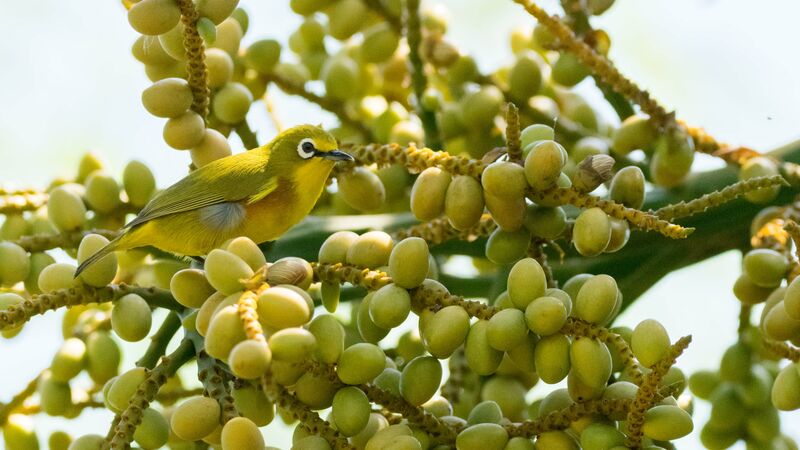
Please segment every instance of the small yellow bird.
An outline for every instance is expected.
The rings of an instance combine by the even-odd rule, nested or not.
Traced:
[[[352,156],[337,149],[337,143],[334,137],[317,126],[301,125],[284,131],[263,147],[216,160],[192,172],[184,178],[156,195],[124,229],[123,233],[82,263],[75,272],[76,277],[89,266],[111,252],[145,246],[152,246],[168,252],[188,256],[204,255],[231,238],[245,236],[258,243],[276,239],[308,214],[322,193],[329,175],[337,161],[353,161]]]

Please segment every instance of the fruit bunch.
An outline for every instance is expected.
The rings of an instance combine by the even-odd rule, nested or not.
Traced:
[[[229,450],[288,447],[261,428],[278,421],[294,428],[291,448],[381,450],[672,449],[695,428],[691,393],[712,403],[712,412],[699,437],[707,448],[726,448],[742,438],[750,448],[793,449],[797,444],[781,432],[777,411],[800,409],[800,299],[797,208],[787,193],[797,187],[800,171],[788,158],[721,144],[703,131],[678,121],[608,62],[609,36],[590,22],[613,5],[613,0],[564,1],[564,18],[552,16],[528,0],[514,0],[539,21],[536,27],[511,30],[512,62],[486,73],[448,37],[448,11],[414,0],[290,0],[288,7],[302,18],[297,29],[284,39],[243,40],[250,20],[236,0],[124,0],[130,24],[140,35],[131,49],[153,84],[142,91],[142,102],[148,113],[167,119],[163,132],[166,145],[189,152],[194,169],[231,154],[230,134],[235,133],[247,149],[258,147],[260,138],[246,117],[254,102],[262,101],[279,129],[271,88],[305,99],[337,117],[336,138],[355,161],[339,164],[310,218],[275,242],[258,245],[244,236],[232,239],[195,262],[146,247],[108,255],[75,278],[76,267],[104,246],[156,193],[156,181],[147,165],[133,160],[118,179],[91,154],[82,158],[75,178],[56,180],[45,189],[0,190],[0,330],[4,339],[25,338],[27,320],[62,307],[62,342],[48,366],[0,408],[0,422],[6,449],[39,449],[34,417],[37,413],[74,420],[87,408],[104,408],[110,423],[83,437],[55,430],[46,442],[53,449],[159,448],[188,449],[202,445]],[[618,315],[664,274],[727,249],[741,249],[751,219],[750,242],[734,292],[741,322],[736,342],[725,351],[718,369],[685,376],[675,363],[692,338],[673,339],[657,319],[621,324]],[[594,83],[619,117],[611,119],[571,88]],[[692,177],[695,153],[715,154],[732,167]],[[133,367],[123,367],[119,340],[140,344],[142,354]],[[540,384],[555,385],[540,397],[529,392]],[[755,307],[761,320],[749,322]]]

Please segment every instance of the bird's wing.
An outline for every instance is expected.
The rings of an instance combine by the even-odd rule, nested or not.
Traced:
[[[278,177],[268,175],[264,169],[267,159],[262,152],[256,161],[254,152],[247,152],[227,158],[237,158],[224,166],[226,170],[220,170],[222,166],[218,160],[197,170],[155,196],[125,228],[132,227],[163,216],[195,210],[209,206],[230,202],[252,201],[253,198],[263,198],[278,187]]]

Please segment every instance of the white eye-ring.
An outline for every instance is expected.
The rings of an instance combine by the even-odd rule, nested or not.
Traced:
[[[308,159],[314,156],[316,149],[314,145],[312,140],[308,138],[301,140],[297,148],[297,151],[300,157],[304,159]]]

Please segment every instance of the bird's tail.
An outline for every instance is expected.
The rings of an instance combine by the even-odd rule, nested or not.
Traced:
[[[118,248],[120,242],[120,238],[124,235],[121,235],[111,241],[98,251],[92,255],[87,259],[79,265],[74,274],[74,278],[78,278],[80,274],[92,265]]]

